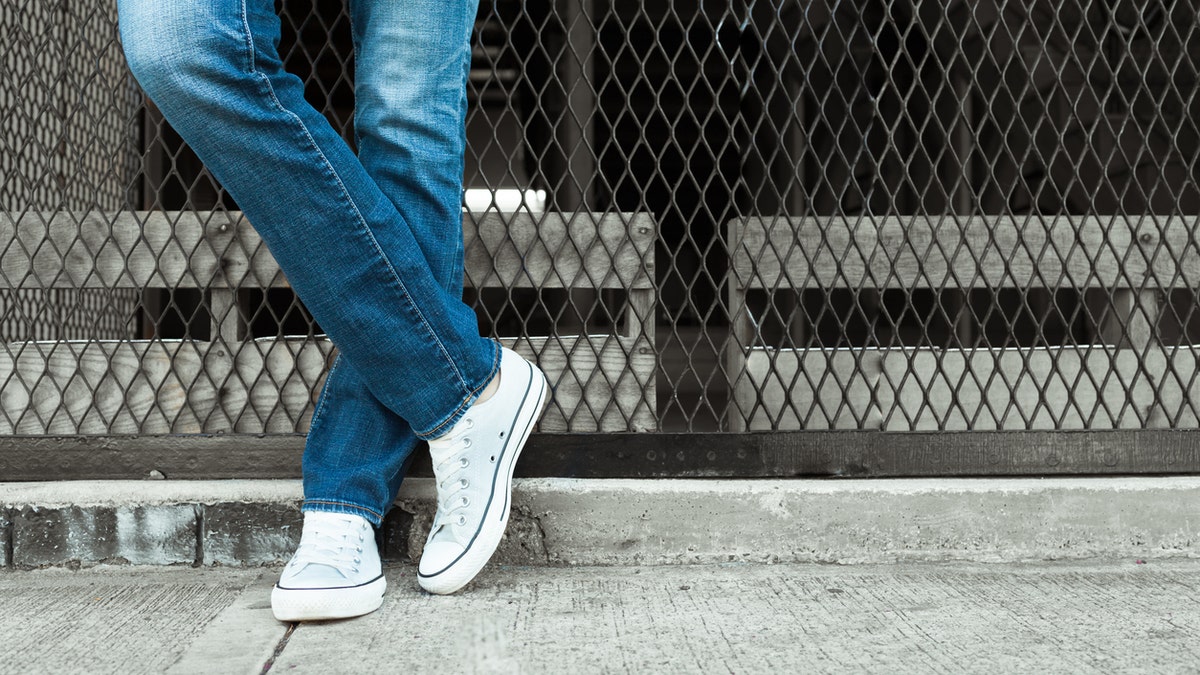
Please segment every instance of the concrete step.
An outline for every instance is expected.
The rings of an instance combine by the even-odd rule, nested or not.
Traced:
[[[1002,562],[1084,559],[1200,557],[1200,477],[1133,477],[823,480],[626,480],[518,479],[514,488],[514,509],[506,537],[493,560],[501,565],[623,565],[737,562],[871,563],[941,561]],[[285,562],[299,539],[301,487],[298,481],[161,481],[0,482],[0,566],[24,568],[122,563],[142,565],[252,566]],[[409,479],[380,533],[385,559],[401,564],[418,561],[434,508],[434,486],[429,479]]]

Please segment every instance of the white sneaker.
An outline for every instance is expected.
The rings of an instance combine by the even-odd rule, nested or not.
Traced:
[[[506,347],[502,351],[498,390],[487,401],[473,405],[448,433],[429,442],[438,494],[437,512],[418,567],[418,582],[426,591],[438,594],[454,593],[473,579],[491,557],[502,538],[510,512],[512,475],[516,461],[545,404],[548,387],[545,376],[538,368]]]
[[[364,517],[351,514],[308,511],[304,513],[302,536],[298,549],[284,570],[272,593],[271,600],[274,616],[281,621],[300,621],[334,619],[359,616],[380,608],[386,585],[372,527]]]

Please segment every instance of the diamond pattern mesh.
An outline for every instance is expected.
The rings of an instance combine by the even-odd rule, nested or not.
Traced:
[[[496,0],[480,6],[470,76],[465,208],[466,294],[484,330],[539,359],[556,392],[541,431],[655,431],[1190,428],[1199,426],[1200,344],[1196,91],[1200,44],[1194,3],[1116,0],[639,2]],[[114,2],[49,1],[0,5],[0,336],[0,432],[21,434],[294,433],[305,431],[333,350],[232,200],[135,86],[122,60]],[[309,101],[353,144],[353,53],[345,3],[325,0],[284,0],[281,55],[306,84]]]

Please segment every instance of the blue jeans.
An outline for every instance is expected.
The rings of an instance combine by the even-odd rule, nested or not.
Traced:
[[[118,0],[120,35],[134,78],[239,205],[285,273],[289,283],[338,350],[313,415],[303,459],[305,510],[357,513],[378,526],[396,496],[407,460],[419,441],[447,432],[499,370],[499,342],[480,336],[475,312],[462,301],[462,179],[470,40],[478,0],[350,0],[356,55],[356,155],[324,117],[305,101],[301,79],[284,71],[277,47],[281,28],[271,0]]]

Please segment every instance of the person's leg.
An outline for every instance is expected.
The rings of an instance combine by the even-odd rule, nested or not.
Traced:
[[[371,178],[359,160],[319,112],[305,102],[301,80],[284,71],[278,54],[279,22],[270,0],[211,0],[202,4],[183,0],[119,0],[121,37],[133,74],[166,117],[238,203],[260,235],[310,312],[385,407],[407,420],[420,438],[433,438],[448,432],[497,372],[501,356],[498,343],[480,336],[474,311],[437,281],[409,224]]]
[[[313,427],[339,431],[324,415],[343,373],[357,375],[382,405],[408,422],[415,436],[429,439],[439,483],[438,513],[422,565],[422,585],[435,592],[449,592],[466,583],[491,556],[508,519],[513,465],[544,404],[548,388],[541,372],[515,354],[479,336],[472,311],[435,279],[411,227],[321,115],[305,103],[300,80],[284,72],[275,49],[279,26],[270,0],[216,0],[203,5],[184,1],[120,0],[122,40],[133,72],[167,118],[238,201],[300,296],[340,350],[339,367],[329,375],[333,387],[314,415]],[[377,608],[384,584],[372,542],[364,545],[364,533],[387,505],[373,513],[362,505],[379,502],[377,495],[343,494],[307,505],[302,545],[281,578],[302,580],[294,588],[278,584],[272,597],[276,617],[294,619],[354,616]],[[348,457],[330,469],[362,476],[359,458]],[[493,400],[477,404],[477,397],[489,382],[499,390]],[[418,137],[410,149],[419,164],[427,149]],[[433,557],[437,570],[425,575],[427,558]],[[387,446],[388,433],[375,433],[375,439]],[[353,493],[357,482],[339,489]],[[354,411],[354,397],[342,409]],[[364,483],[378,488],[378,477]],[[365,561],[364,546],[374,558]]]
[[[361,164],[409,225],[436,281],[451,295],[461,298],[463,281],[462,188],[465,145],[466,85],[477,0],[411,0],[400,4],[387,0],[350,0],[355,53],[355,138]],[[307,440],[304,459],[305,510],[361,509],[372,513],[371,521],[377,526],[403,480],[403,469],[418,441],[410,426],[373,396],[363,376],[339,356],[328,375]],[[347,503],[349,495],[360,495],[362,503]]]
[[[409,223],[436,278],[457,298],[462,291],[461,189],[465,146],[466,84],[470,61],[470,39],[478,0],[351,0],[352,23],[356,44],[356,138],[361,162]],[[511,483],[514,464],[545,402],[548,386],[539,370],[509,350],[503,350],[501,373],[493,383],[495,400],[477,401],[446,435],[428,441],[438,489],[438,507],[417,575],[422,587],[436,593],[454,592],[471,580],[488,561],[503,535],[510,509]],[[320,453],[325,461],[335,454],[312,450],[308,457]]]

